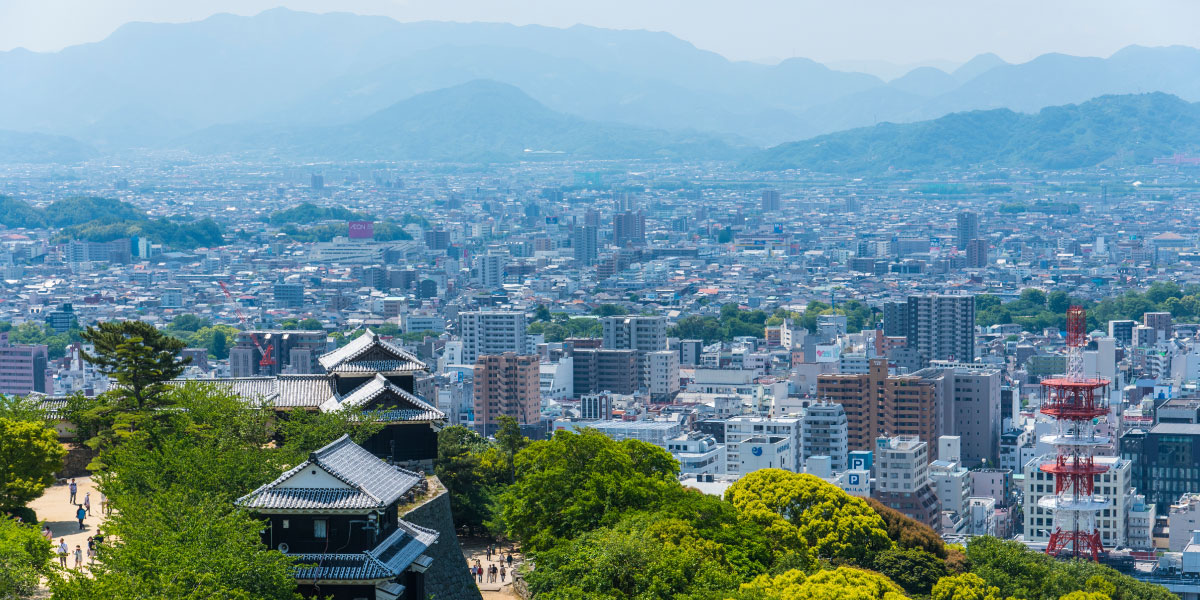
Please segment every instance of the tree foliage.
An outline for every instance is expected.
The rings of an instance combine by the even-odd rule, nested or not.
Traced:
[[[883,575],[855,568],[842,566],[831,570],[823,570],[807,577],[803,571],[794,570],[775,576],[763,575],[742,586],[740,600],[907,600],[902,589]]]
[[[94,353],[83,353],[83,358],[97,367],[98,371],[115,379],[122,388],[121,394],[131,400],[133,408],[142,409],[154,405],[167,389],[165,383],[181,374],[191,359],[179,359],[178,354],[186,345],[181,341],[165,334],[148,323],[137,321],[122,321],[118,322],[103,322],[84,331],[83,338],[94,346]]]
[[[849,561],[858,564],[870,564],[870,557],[892,547],[883,519],[864,501],[812,475],[794,473],[777,469],[762,469],[743,476],[726,491],[726,499],[751,519],[760,523],[784,544],[805,544],[815,558]]]
[[[676,480],[679,465],[664,449],[636,440],[615,441],[594,429],[580,432],[558,431],[552,440],[535,441],[514,457],[516,480],[500,497],[500,517],[510,535],[521,540],[527,549],[537,551],[552,548],[559,540],[571,538],[601,526],[614,524],[624,510],[649,505],[667,494],[681,490]]]
[[[21,508],[27,503],[41,496],[44,490],[55,482],[54,473],[62,469],[66,451],[58,441],[56,432],[42,420],[35,421],[17,420],[0,417],[0,511],[9,511]]]
[[[932,588],[940,579],[950,574],[944,561],[926,551],[915,548],[895,548],[882,551],[873,557],[872,565],[875,570],[888,577],[910,594],[923,596],[929,594]]]
[[[35,523],[20,523],[15,519],[0,516],[0,598],[14,600],[34,597],[40,578],[51,574],[52,549],[50,542],[42,537]]]

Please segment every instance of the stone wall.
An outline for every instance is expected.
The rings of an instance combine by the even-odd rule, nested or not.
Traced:
[[[433,600],[481,600],[481,595],[468,570],[468,565],[456,536],[456,530],[452,517],[448,492],[435,477],[429,477],[430,485],[437,491],[436,495],[404,513],[401,518],[417,525],[436,530],[440,533],[438,541],[425,553],[433,559],[433,564],[425,574],[425,593]]]

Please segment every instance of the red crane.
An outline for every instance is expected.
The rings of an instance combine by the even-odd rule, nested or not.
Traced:
[[[259,363],[259,367],[266,367],[271,372],[276,362],[273,356],[273,345],[269,344],[264,348],[259,341],[256,334],[252,331],[247,331],[252,342],[262,357]],[[218,282],[224,294],[232,305],[239,320],[243,327],[248,330],[250,329],[248,320],[241,309],[239,305],[234,299],[225,282]]]

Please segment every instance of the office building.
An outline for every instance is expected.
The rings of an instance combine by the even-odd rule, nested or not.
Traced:
[[[66,332],[72,327],[77,325],[77,318],[72,304],[68,303],[64,303],[59,308],[46,313],[45,322],[47,327],[51,328],[56,334]]]
[[[1002,421],[1001,410],[1001,375],[999,369],[973,364],[950,363],[943,365],[935,363],[935,368],[946,368],[951,371],[952,385],[948,402],[943,402],[943,429],[945,434],[961,437],[961,463],[968,468],[979,466],[985,461],[992,467],[998,464]]]
[[[495,434],[498,429],[500,416],[512,416],[521,426],[539,423],[540,396],[539,375],[539,361],[537,355],[521,355],[509,353],[481,355],[476,359],[474,367],[474,404],[475,428],[482,435],[489,436]]]
[[[1168,521],[1169,537],[1168,548],[1169,552],[1180,552],[1191,541],[1193,532],[1200,530],[1200,492],[1183,494],[1178,500],[1170,505],[1168,511]]]
[[[680,357],[680,365],[686,367],[693,367],[700,364],[700,358],[703,351],[703,342],[700,340],[680,340],[678,349]]]
[[[428,250],[442,251],[447,250],[450,245],[450,235],[448,231],[440,229],[423,231],[423,239]]]
[[[598,230],[596,226],[583,225],[576,227],[572,242],[574,259],[582,265],[592,265],[596,263],[598,256]]]
[[[462,357],[463,364],[474,364],[477,358],[482,355],[511,353],[522,354],[529,353],[527,334],[527,315],[520,311],[502,311],[482,310],[460,312],[458,334],[463,344]]]
[[[24,396],[32,392],[53,393],[53,383],[47,384],[48,349],[47,345],[13,345],[9,343],[8,332],[0,332],[0,395]]]
[[[777,212],[781,210],[781,203],[779,191],[775,189],[766,189],[762,191],[761,200],[761,207],[763,212]]]
[[[580,418],[584,420],[608,420],[612,419],[613,413],[613,408],[612,395],[605,393],[598,393],[596,394],[584,394],[580,396]]]
[[[276,306],[282,308],[290,308],[295,309],[304,307],[304,297],[305,289],[303,284],[299,283],[293,283],[279,282],[274,284],[273,289],[273,298]]]
[[[726,449],[725,445],[718,443],[713,436],[695,431],[691,431],[666,440],[666,448],[679,463],[681,475],[710,474],[724,474],[726,470]]]
[[[1133,320],[1113,320],[1108,322],[1108,335],[1116,340],[1124,346],[1128,347],[1132,346],[1133,340],[1133,329],[1137,326],[1137,322]]]
[[[822,401],[811,405],[806,410],[801,422],[802,458],[806,466],[809,459],[814,456],[829,456],[831,472],[839,472],[847,469],[848,443],[848,423],[843,406],[833,402]]]
[[[965,211],[957,213],[956,220],[956,246],[958,250],[966,250],[969,241],[978,238],[980,233],[979,216],[976,212]]]
[[[801,423],[799,418],[772,418],[752,416],[737,416],[725,420],[724,442],[727,448],[727,472],[732,475],[742,475],[758,468],[766,468],[763,464],[770,463],[772,468],[779,468],[795,472],[803,470],[800,460]]]
[[[1149,429],[1133,428],[1120,437],[1120,455],[1130,463],[1131,484],[1162,512],[1167,511],[1170,505],[1186,494],[1200,491],[1200,424],[1186,423],[1159,423]]]
[[[939,528],[939,503],[930,478],[928,444],[915,436],[878,437],[875,444],[874,469],[876,481],[871,495],[884,504],[914,519],[935,529]]]
[[[915,349],[924,361],[943,360],[970,362],[975,359],[975,300],[973,295],[949,295],[933,294],[922,296],[909,296],[907,310],[908,324],[906,334],[908,339],[907,347]]]
[[[604,392],[625,395],[633,394],[638,389],[638,354],[636,350],[585,349],[573,350],[573,384],[575,397]]]

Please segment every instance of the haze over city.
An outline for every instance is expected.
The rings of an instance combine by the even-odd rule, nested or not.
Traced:
[[[290,1],[0,1],[0,598],[75,600],[242,598],[281,600],[1200,600],[1200,38],[1200,5],[1192,2],[871,2]]]

